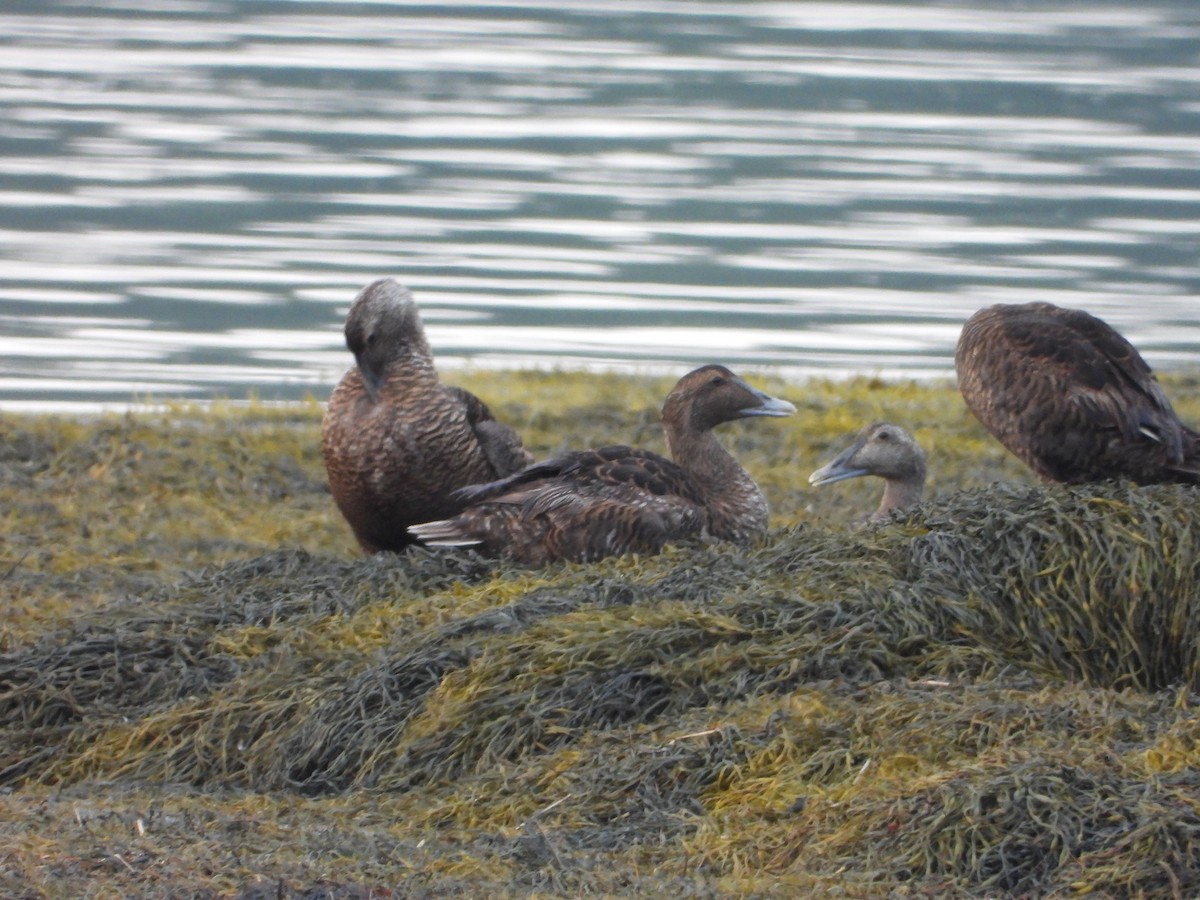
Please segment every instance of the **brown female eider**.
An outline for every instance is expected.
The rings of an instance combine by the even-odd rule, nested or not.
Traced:
[[[450,497],[456,488],[509,475],[534,461],[512,429],[494,420],[485,403],[464,390],[440,384],[415,301],[409,291],[392,279],[383,279],[366,286],[356,297],[345,322],[345,338],[358,366],[348,371],[332,393],[322,424],[322,449],[332,495],[365,553],[400,549],[414,541],[407,531],[408,525],[458,513],[463,504]]]
[[[754,388],[722,366],[708,364],[682,377],[664,403],[662,420],[672,461],[646,450],[620,446],[576,452],[532,466],[508,478],[459,492],[471,505],[454,518],[415,526],[409,531],[429,545],[478,546],[485,554],[506,556],[533,566],[558,559],[582,562],[629,553],[657,553],[670,541],[701,535],[745,545],[766,532],[768,504],[757,484],[720,443],[712,428],[738,418],[788,416],[796,410],[793,405]]]
[[[885,489],[879,507],[868,517],[873,522],[887,517],[893,511],[913,506],[921,500],[924,491],[926,475],[926,460],[924,451],[909,432],[900,426],[884,422],[875,422],[862,429],[851,444],[830,462],[813,472],[809,477],[810,484],[817,486],[862,476],[876,476],[885,479]]]
[[[969,409],[1002,444],[1046,480],[1074,484],[1122,477],[1144,484],[1159,482],[1200,483],[1200,436],[1180,422],[1152,372],[1135,348],[1109,325],[1085,312],[1038,302],[1021,305],[998,305],[979,310],[964,325],[955,356],[959,387]]]

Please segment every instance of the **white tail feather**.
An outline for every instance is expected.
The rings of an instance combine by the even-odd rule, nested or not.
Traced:
[[[407,529],[408,533],[427,546],[456,547],[476,546],[483,542],[479,539],[466,535],[458,528],[453,520],[440,520],[411,526]]]

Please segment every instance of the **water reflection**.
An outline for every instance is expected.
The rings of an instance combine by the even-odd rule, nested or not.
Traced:
[[[613,2],[282,4],[243,6],[200,0],[153,11],[52,0],[8,5],[0,14],[0,291],[0,404],[40,406],[140,397],[323,396],[348,363],[339,321],[358,287],[391,274],[415,289],[443,364],[608,366],[675,371],[701,361],[781,367],[792,373],[946,375],[959,323],[983,304],[1041,299],[1091,309],[1124,330],[1156,366],[1194,363],[1200,350],[1200,8],[1190,0],[1089,4],[743,3],[624,0]]]

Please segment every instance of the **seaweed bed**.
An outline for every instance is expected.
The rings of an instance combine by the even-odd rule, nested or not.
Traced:
[[[793,420],[733,425],[722,432],[773,501],[773,532],[756,548],[685,544],[659,556],[525,570],[458,551],[358,557],[324,487],[318,445],[320,405],[152,409],[94,420],[0,415],[0,597],[0,895],[16,897],[287,897],[675,895],[690,896],[1196,896],[1200,887],[1200,725],[1192,709],[1200,694],[1200,495],[1193,489],[1109,484],[1072,489],[1037,485],[966,413],[951,385],[856,381],[765,385],[801,408]],[[616,440],[662,446],[653,423],[666,380],[610,376],[601,401],[586,374],[468,373],[459,379],[520,428],[536,452]],[[811,491],[805,477],[863,422],[881,416],[911,427],[931,453],[931,496],[919,509],[872,528],[852,527],[880,491],[869,479]],[[1195,378],[1166,379],[1183,417],[1200,420]]]

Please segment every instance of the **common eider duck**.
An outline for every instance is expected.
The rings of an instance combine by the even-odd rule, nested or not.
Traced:
[[[486,405],[468,391],[440,384],[415,301],[408,289],[389,278],[369,283],[355,298],[345,322],[345,340],[357,363],[333,390],[322,424],[322,450],[332,495],[365,554],[400,549],[413,542],[407,526],[456,514],[464,504],[450,496],[456,488],[509,475],[534,461],[512,429],[494,419]]]
[[[510,477],[458,492],[470,505],[456,517],[415,526],[409,532],[430,546],[476,546],[484,553],[534,565],[559,560],[585,562],[628,553],[657,554],[668,542],[702,536],[746,545],[766,532],[769,505],[758,485],[723,446],[711,429],[719,424],[741,418],[788,416],[796,407],[756,389],[721,365],[706,365],[683,376],[666,399],[661,415],[671,460],[644,449],[616,446],[580,451],[535,464]]]
[[[1130,343],[1106,323],[1084,311],[1061,308],[1041,301],[1022,305],[997,305],[979,310],[965,323],[954,355],[959,387],[968,408],[1003,445],[1028,465],[1043,481],[1081,483],[1123,477],[1142,484],[1161,482],[1200,483],[1200,435],[1182,424],[1148,365]]]
[[[862,429],[851,444],[831,461],[808,476],[810,484],[817,486],[862,476],[875,476],[885,479],[885,489],[879,506],[868,518],[872,521],[878,521],[888,516],[892,511],[907,508],[920,502],[924,491],[926,476],[926,457],[923,449],[907,430],[897,425],[885,422],[875,422]]]

